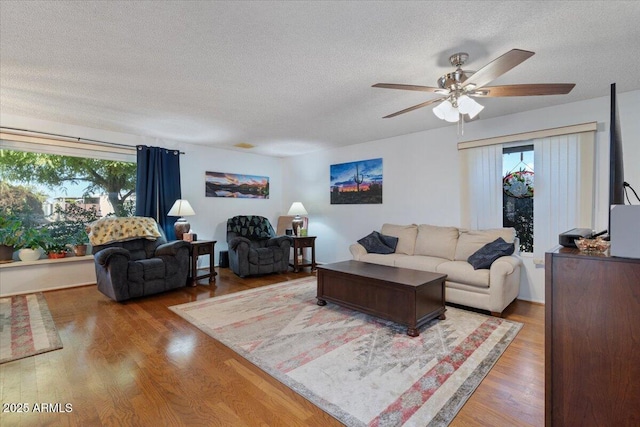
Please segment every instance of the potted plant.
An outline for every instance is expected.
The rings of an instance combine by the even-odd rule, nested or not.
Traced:
[[[40,259],[42,254],[42,250],[46,243],[47,231],[45,228],[23,228],[20,233],[19,240],[19,245],[21,249],[19,249],[18,254],[19,258],[23,261],[34,261]]]
[[[4,210],[0,214],[0,262],[11,262],[13,258],[13,254],[16,249],[19,249],[19,238],[22,225],[22,221],[16,216]]]
[[[86,209],[70,201],[63,209],[59,204],[55,209],[54,214],[59,219],[49,224],[52,235],[57,238],[57,243],[62,244],[67,244],[72,246],[75,254],[78,256],[82,256],[86,255],[89,240],[86,230],[88,224],[100,218],[94,209]]]
[[[58,242],[53,239],[45,243],[43,248],[49,259],[53,259],[64,258],[68,252],[68,248],[66,244]]]
[[[84,229],[77,229],[73,235],[72,240],[73,250],[76,256],[85,256],[87,252],[89,241],[88,235]]]

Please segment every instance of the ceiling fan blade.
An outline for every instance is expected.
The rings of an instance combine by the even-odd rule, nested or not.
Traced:
[[[440,97],[442,98],[438,98],[421,103],[405,109],[386,116],[382,118],[390,118],[415,110],[446,99],[445,97]]]
[[[468,86],[472,84],[477,88],[480,88],[518,65],[535,54],[533,52],[517,49],[513,49],[483,67],[468,78],[463,84],[464,87]]]
[[[408,90],[414,91],[431,92],[441,91],[444,89],[433,87],[419,86],[415,85],[401,84],[379,83],[372,85],[372,87],[381,88],[393,89]]]
[[[471,93],[470,95],[476,97],[498,97],[521,96],[561,95],[562,94],[568,94],[575,86],[575,84],[561,83],[555,83],[551,84],[526,84],[495,86],[484,86],[475,93]]]

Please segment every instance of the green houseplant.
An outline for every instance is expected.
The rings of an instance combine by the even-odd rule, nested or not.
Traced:
[[[26,228],[26,227],[21,230],[19,237],[19,247],[18,256],[23,261],[33,261],[37,260],[41,257],[43,248],[45,246],[48,234],[46,229],[41,227],[37,228]]]
[[[64,258],[69,250],[66,244],[61,242],[55,238],[49,238],[44,244],[43,248],[48,257],[52,259],[60,258]]]
[[[73,245],[73,249],[76,256],[82,256],[86,255],[87,250],[89,242],[88,235],[84,228],[82,229],[77,229],[71,237],[71,244]]]
[[[19,248],[20,242],[20,234],[22,225],[22,221],[16,215],[4,210],[0,214],[0,262],[11,262],[13,257],[13,252]]]
[[[59,205],[56,206],[53,214],[57,219],[47,225],[50,234],[50,238],[45,248],[50,257],[63,257],[69,250],[69,246],[72,246],[74,251],[77,256],[81,256],[86,255],[87,247],[89,242],[86,230],[86,226],[99,218],[95,209],[86,209],[72,202],[68,202],[64,208]]]

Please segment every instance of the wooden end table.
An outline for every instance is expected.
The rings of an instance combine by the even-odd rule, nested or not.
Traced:
[[[209,278],[209,283],[214,283],[216,274],[214,267],[214,249],[217,241],[201,240],[203,241],[197,241],[191,242],[190,265],[190,272],[188,280],[188,284],[191,286],[197,286],[199,279]],[[198,275],[197,261],[199,256],[209,254],[209,271],[203,274]]]
[[[298,272],[300,268],[311,267],[312,272],[316,269],[315,252],[315,242],[316,236],[291,236],[293,239],[293,259],[291,260],[289,265],[294,268],[294,272]],[[304,256],[304,248],[311,248],[311,260],[305,259]]]

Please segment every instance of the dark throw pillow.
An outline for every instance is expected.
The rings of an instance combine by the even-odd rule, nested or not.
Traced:
[[[513,254],[515,249],[514,244],[505,242],[503,238],[499,238],[494,241],[485,245],[469,257],[467,261],[474,267],[474,270],[481,269],[489,269],[492,263],[499,258],[503,256],[507,256]]]
[[[397,239],[390,236],[385,236],[376,231],[374,231],[358,241],[367,251],[368,253],[385,254],[390,254],[395,252],[395,248],[397,244]],[[387,240],[391,245],[386,244]],[[392,240],[395,239],[395,242]],[[383,241],[383,237],[385,238]]]

